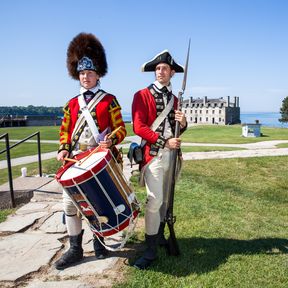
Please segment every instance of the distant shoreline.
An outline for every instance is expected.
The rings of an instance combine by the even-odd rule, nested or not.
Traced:
[[[288,127],[288,124],[283,124],[277,120],[281,117],[281,116],[279,112],[242,112],[240,115],[241,123],[255,123],[256,119],[260,121],[258,122],[264,126],[271,127],[280,127],[278,128],[284,127]],[[126,112],[122,112],[123,121],[128,123],[132,121],[132,118],[131,113]]]

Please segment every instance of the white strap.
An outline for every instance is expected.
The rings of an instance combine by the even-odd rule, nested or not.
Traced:
[[[155,131],[163,121],[166,117],[172,108],[174,103],[174,96],[172,96],[172,97],[168,104],[158,117],[157,117],[153,123],[150,128],[151,128],[151,130]]]
[[[80,108],[82,111],[82,113],[77,120],[72,134],[71,139],[74,139],[74,136],[82,125],[85,120],[86,120],[88,125],[95,140],[96,142],[96,139],[94,135],[98,135],[96,137],[100,134],[95,123],[90,113],[97,105],[107,94],[107,93],[100,90],[96,93],[96,94],[94,98],[88,103],[88,107],[86,104],[83,94],[78,95],[78,101]],[[86,110],[88,111],[84,113],[82,109],[83,106],[86,106],[87,109],[83,109]],[[92,118],[88,121],[86,117],[86,115],[85,117],[86,113],[88,118]],[[95,129],[93,133],[93,125],[94,124],[96,131]],[[92,123],[90,128],[90,121]]]
[[[173,94],[171,99],[165,108],[161,113],[155,120],[153,123],[150,127],[151,130],[155,131],[167,116],[170,111],[172,108],[174,104],[174,97]],[[147,141],[142,139],[141,143],[141,147],[143,147],[145,145]]]
[[[94,138],[96,143],[97,143],[97,140],[99,133],[98,129],[92,116],[89,110],[88,109],[86,102],[82,93],[78,98],[78,102],[81,110],[82,112],[82,114],[85,118],[92,134]]]

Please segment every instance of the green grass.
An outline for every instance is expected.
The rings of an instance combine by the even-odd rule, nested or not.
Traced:
[[[21,168],[23,167],[27,167],[27,174],[28,176],[32,176],[39,175],[39,172],[38,163],[32,163],[30,164],[26,164],[15,166],[12,167],[12,172],[13,178],[16,178],[21,176]],[[57,158],[53,159],[47,160],[42,161],[42,173],[45,174],[55,174],[62,164],[55,159]],[[1,169],[0,178],[0,185],[5,183],[8,182],[8,169]]]
[[[61,127],[55,126],[39,126],[37,127],[14,127],[0,128],[0,136],[6,133],[9,133],[9,139],[19,139],[17,140],[23,139],[35,133],[36,132],[40,131],[40,139],[43,140],[59,140],[59,128]],[[130,136],[134,134],[132,130],[132,125],[129,123],[125,123],[125,125],[127,132],[127,136]],[[36,135],[35,137],[31,138],[31,140],[35,140],[37,139]]]
[[[0,208],[0,223],[5,221],[9,215],[15,212],[15,209],[3,209],[1,210]]]
[[[283,144],[279,144],[275,147],[280,148],[288,148],[288,143],[281,143]]]
[[[226,143],[231,144],[252,143],[261,141],[276,140],[288,140],[288,128],[276,128],[262,127],[261,129],[263,136],[258,138],[250,137],[245,138],[241,136],[242,132],[242,127],[239,125],[223,126],[201,125],[199,126],[195,126],[188,128],[186,132],[181,136],[182,142],[209,143]],[[0,128],[0,136],[7,132],[10,139],[22,139],[40,130],[40,136],[41,140],[59,140],[59,127],[53,126],[48,126],[44,127],[32,127],[10,128]],[[126,128],[128,137],[134,135],[131,123],[125,123]]]
[[[34,127],[15,127],[9,128],[11,127],[4,128],[0,128],[0,136],[6,133],[10,134],[9,135],[9,139],[16,139],[20,140],[25,138],[39,131],[40,133],[40,139],[43,140],[58,140],[59,138],[59,127],[57,126],[40,126]],[[31,140],[37,140],[37,139],[36,135],[35,137],[31,138]]]
[[[118,287],[162,287],[250,287],[287,287],[288,279],[288,250],[287,212],[288,170],[287,163],[288,157],[261,157],[257,158],[246,158],[215,160],[185,161],[180,180],[176,186],[175,205],[175,214],[177,218],[175,229],[181,253],[180,257],[167,256],[161,248],[158,260],[146,271],[138,271],[132,267],[127,267],[125,276],[127,280]],[[142,187],[139,191],[134,181],[138,197],[144,205],[145,193]],[[143,230],[138,236],[138,241],[143,241]],[[130,259],[131,264],[136,259]],[[168,232],[166,228],[166,237]]]
[[[175,205],[174,211],[177,218],[175,229],[181,253],[181,257],[168,257],[164,250],[160,250],[158,260],[146,271],[138,271],[128,265],[125,270],[125,282],[116,286],[121,288],[132,287],[159,287],[163,288],[168,287],[259,287],[286,287],[288,282],[288,250],[287,214],[288,168],[287,163],[288,157],[270,157],[185,161],[180,179],[176,186]],[[262,133],[266,136],[258,138],[241,138],[241,126],[199,126],[191,128],[181,137],[183,142],[224,143],[246,143],[267,140],[288,140],[288,129],[282,128],[262,128]],[[43,173],[52,174],[56,173],[61,164],[54,159],[42,161]],[[144,205],[146,196],[145,189],[137,186],[136,176],[132,178],[138,200]],[[138,252],[137,258],[141,253],[137,248],[144,237],[144,230],[135,235],[133,242]],[[28,169],[28,175],[38,174],[38,163],[25,165]],[[1,169],[0,184],[8,181],[7,169]],[[13,167],[13,177],[21,176],[21,166]],[[1,210],[0,217],[1,222],[11,211]],[[44,128],[43,135],[50,135]],[[204,147],[210,149],[220,149],[217,147]],[[127,259],[131,264],[136,259]],[[183,147],[189,149],[199,149],[194,147]],[[58,135],[49,140],[57,140]],[[35,132],[38,127],[35,127],[31,134]],[[26,133],[21,139],[30,134]],[[141,217],[145,214],[142,210]],[[131,133],[131,124],[129,128]]]
[[[264,136],[255,138],[253,137],[242,137],[242,126],[238,125],[224,126],[201,125],[190,127],[181,137],[183,142],[208,143],[226,143],[231,144],[252,143],[261,141],[276,140],[288,140],[288,129],[284,128],[276,128],[262,127],[261,131]]]
[[[12,140],[16,139],[17,140],[21,140],[35,133],[36,132],[40,131],[40,140],[52,140],[59,141],[59,127],[53,126],[41,126],[39,127],[22,127],[4,128],[0,128],[0,136],[6,133],[9,133],[9,139]],[[10,150],[11,158],[15,158],[25,156],[34,155],[38,153],[37,143],[32,143],[26,142],[18,145]],[[50,143],[41,143],[41,153],[52,152],[58,150],[59,146],[58,144]],[[132,125],[129,123],[125,123],[126,128],[128,136],[134,135],[132,129]],[[0,141],[0,151],[6,148],[5,142],[3,138],[1,143]],[[6,159],[6,153],[2,153],[0,156],[0,161]],[[35,136],[29,140],[37,140],[37,136]],[[16,143],[14,142],[10,141],[10,146]],[[128,148],[125,152],[126,153],[128,152]]]
[[[38,148],[37,143],[22,143],[14,147],[10,150],[10,156],[12,159],[15,158],[25,156],[34,155],[38,153]],[[58,150],[59,146],[58,144],[50,143],[41,143],[40,147],[41,149],[41,153],[53,152]],[[0,160],[5,160],[6,158],[6,152],[1,154],[0,155]],[[3,144],[5,143],[0,143],[0,151],[1,151],[7,147]],[[13,146],[13,143],[9,144]]]

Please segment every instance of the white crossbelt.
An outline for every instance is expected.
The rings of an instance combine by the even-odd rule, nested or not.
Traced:
[[[93,99],[87,105],[85,100],[83,94],[78,95],[78,102],[82,113],[77,120],[74,130],[72,134],[71,139],[74,139],[74,136],[82,125],[85,119],[87,123],[96,142],[97,144],[97,138],[99,134],[99,132],[95,122],[91,114],[91,112],[97,105],[97,104],[108,94],[102,91],[98,91]],[[98,93],[98,98],[97,96]]]
[[[174,104],[174,97],[173,95],[171,99],[165,108],[158,117],[157,117],[153,123],[150,127],[151,130],[155,131],[167,116],[170,111],[172,108]],[[143,147],[146,143],[147,141],[142,139],[141,143],[141,147]]]

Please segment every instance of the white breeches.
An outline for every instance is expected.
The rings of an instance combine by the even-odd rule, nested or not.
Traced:
[[[154,235],[158,233],[159,225],[164,219],[166,215],[168,200],[168,193],[167,189],[168,179],[168,173],[170,164],[170,160],[171,150],[167,149],[160,149],[157,156],[144,168],[144,177],[147,194],[147,199],[145,215],[145,233],[149,235]]]

